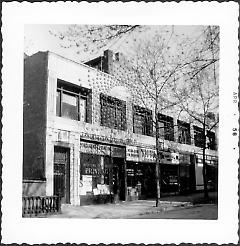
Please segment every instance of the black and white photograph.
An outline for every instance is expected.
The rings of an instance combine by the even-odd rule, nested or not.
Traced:
[[[3,155],[3,165],[9,154],[14,156],[14,148],[18,149],[17,158],[9,173],[13,174],[13,167],[17,165],[17,176],[11,185],[11,194],[3,190],[3,205],[7,196],[13,196],[9,210],[13,209],[16,200],[18,226],[43,231],[40,241],[32,235],[25,241],[27,233],[15,232],[17,240],[7,231],[6,242],[33,242],[129,243],[169,243],[234,242],[238,241],[237,227],[238,195],[238,167],[238,116],[237,13],[238,5],[229,3],[224,6],[217,2],[204,4],[209,21],[202,19],[197,21],[188,17],[188,9],[194,13],[205,8],[195,3],[184,5],[173,3],[172,8],[155,3],[143,4],[133,3],[128,5],[100,3],[90,4],[94,8],[89,10],[90,3],[54,4],[56,11],[47,4],[29,5],[5,5],[5,12],[12,14],[19,8],[29,14],[21,18],[19,36],[21,43],[17,56],[12,58],[20,67],[19,86],[4,80],[17,75],[12,70],[11,77],[3,76],[3,84],[11,83],[6,87],[19,97],[12,96],[11,100],[3,85],[3,117],[6,105],[12,107],[12,113],[17,112],[21,120],[3,121],[3,142],[10,125],[17,128],[11,132],[21,145],[13,144],[12,149],[9,140],[5,146],[7,155]],[[177,18],[173,21],[163,21],[163,16],[159,16],[161,5],[163,14],[165,9]],[[235,22],[234,31],[228,35],[234,41],[226,52],[228,27]],[[221,23],[220,13],[227,13],[226,9],[235,14],[230,22],[228,14]],[[3,186],[9,184],[11,178],[3,168]],[[141,18],[144,5],[153,11],[152,18],[150,11]],[[226,237],[219,235],[225,231],[216,233],[218,226],[225,229]],[[5,48],[3,64],[10,61]],[[214,17],[209,14],[214,6],[218,8]],[[185,21],[177,21],[180,15],[186,13]],[[86,10],[82,17],[77,18],[77,12]],[[7,228],[12,222],[14,212],[8,219]],[[70,10],[63,19],[64,6]],[[47,234],[55,230],[50,237],[43,235],[48,230]],[[168,233],[160,241],[165,229]],[[10,22],[10,31],[15,30]],[[176,241],[172,236],[176,230]],[[8,44],[7,36],[3,41]],[[40,16],[46,10],[46,16]],[[104,12],[107,16],[101,20]],[[131,12],[136,6],[136,12]]]
[[[24,26],[28,32],[24,62],[24,92],[23,183],[23,216],[34,216],[59,213],[58,217],[101,218],[170,218],[217,219],[218,167],[218,129],[219,117],[218,110],[219,102],[219,41],[220,31],[218,26],[169,26],[117,25],[43,25]],[[66,54],[75,48],[77,62],[51,51],[39,51],[33,54],[27,53],[34,44],[34,35],[30,41],[31,32],[38,33],[43,29],[50,40],[55,37]],[[89,53],[89,57],[86,61],[81,60],[81,53]]]

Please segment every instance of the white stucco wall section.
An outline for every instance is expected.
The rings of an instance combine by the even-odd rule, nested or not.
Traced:
[[[88,73],[91,68],[87,69],[87,66],[75,62],[62,57],[50,52],[49,51],[48,66],[48,70],[56,72],[58,80],[59,79],[61,79],[76,85],[82,86],[86,88],[91,88],[88,78]]]

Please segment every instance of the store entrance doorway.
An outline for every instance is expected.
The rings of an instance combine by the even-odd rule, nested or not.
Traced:
[[[70,203],[70,171],[69,164],[70,166],[69,155],[70,151],[69,148],[65,148],[56,146],[54,148],[54,195],[60,196],[62,204],[63,203]]]
[[[116,201],[120,200],[123,201],[126,199],[125,196],[125,177],[124,162],[124,158],[121,158],[113,157],[113,193]]]

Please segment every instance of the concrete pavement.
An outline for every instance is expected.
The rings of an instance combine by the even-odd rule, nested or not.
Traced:
[[[203,193],[195,193],[190,195],[184,196],[174,196],[162,197],[160,200],[159,207],[155,207],[155,200],[138,200],[134,201],[120,202],[116,204],[108,204],[92,205],[82,206],[62,205],[62,209],[61,214],[52,215],[48,215],[47,217],[56,218],[84,218],[88,219],[93,218],[99,218],[103,219],[110,218],[114,219],[115,218],[135,218],[139,216],[150,215],[150,216],[156,214],[162,214],[168,211],[174,210],[182,208],[193,207],[193,204],[198,203],[203,197]],[[212,200],[217,199],[217,193],[209,193],[209,195]]]
[[[129,216],[129,219],[201,219],[214,220],[218,218],[218,209],[216,204],[199,204],[201,205],[196,205],[180,208],[178,208],[160,213],[145,214]]]

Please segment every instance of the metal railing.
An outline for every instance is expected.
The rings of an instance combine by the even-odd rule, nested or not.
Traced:
[[[22,199],[22,216],[24,217],[33,216],[37,216],[46,214],[59,213],[61,212],[61,201],[60,197],[56,196],[23,196]]]

